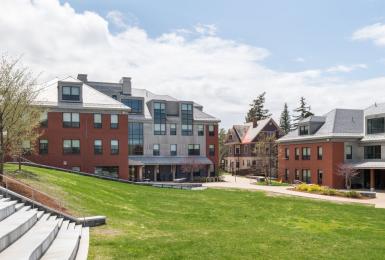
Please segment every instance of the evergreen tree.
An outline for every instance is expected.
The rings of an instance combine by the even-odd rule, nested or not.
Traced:
[[[298,122],[303,119],[314,115],[311,111],[311,107],[307,105],[306,101],[304,97],[301,97],[300,100],[300,106],[293,111],[297,114],[294,117],[293,122],[294,120],[293,127],[295,129],[299,128],[298,127]]]
[[[252,122],[256,120],[257,121],[270,117],[271,115],[269,112],[269,110],[264,108],[265,102],[265,96],[266,92],[264,92],[261,94],[255,99],[253,101],[250,105],[250,108],[245,119],[246,119],[246,122]]]
[[[280,119],[280,126],[282,130],[283,130],[285,134],[289,133],[289,132],[291,129],[291,117],[288,110],[288,106],[286,102],[284,105],[284,108],[281,114]]]

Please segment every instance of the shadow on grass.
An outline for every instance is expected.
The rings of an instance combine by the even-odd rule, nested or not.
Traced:
[[[18,179],[27,179],[37,181],[41,180],[40,179],[39,175],[30,171],[24,170],[18,171],[20,170],[11,170],[7,169],[5,173],[11,177]]]

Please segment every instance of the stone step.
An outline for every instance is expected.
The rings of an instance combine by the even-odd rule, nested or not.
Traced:
[[[6,218],[12,214],[16,211],[15,206],[17,202],[18,201],[9,201],[5,202],[0,202],[0,221],[1,221]]]
[[[87,260],[88,256],[89,244],[89,227],[83,227],[81,230],[81,237],[80,241],[79,246],[75,260]]]
[[[0,198],[0,202],[6,202],[12,200],[9,198],[2,198],[1,200]]]
[[[21,209],[21,207],[22,209],[25,204],[23,203],[17,203],[15,206],[15,210],[17,211]]]
[[[81,225],[75,226],[75,223],[69,223],[69,221],[64,221],[58,234],[54,241],[41,259],[48,260],[63,259],[67,260],[71,260],[75,259],[79,244],[81,233]]]
[[[38,222],[27,232],[20,238],[6,249],[0,253],[0,259],[9,260],[20,259],[24,259],[35,260],[40,259],[43,254],[49,247],[55,238],[57,234],[63,219],[58,219],[54,216],[50,217],[50,214],[44,214]]]
[[[26,206],[21,209],[7,218],[0,222],[0,252],[9,246],[18,239],[32,227],[38,220],[37,215],[37,209],[30,210],[30,206]]]

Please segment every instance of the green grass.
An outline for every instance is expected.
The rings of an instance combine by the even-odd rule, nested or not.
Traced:
[[[28,167],[22,167],[27,172],[17,176],[24,181],[66,201],[66,205],[76,216],[91,215],[107,215],[107,225],[91,229],[90,259],[385,259],[385,210],[359,205],[344,205],[290,197],[268,196],[260,192],[211,189],[203,191],[193,191],[166,189],[139,186],[74,175],[58,171]],[[11,172],[17,167],[9,164],[6,169]]]

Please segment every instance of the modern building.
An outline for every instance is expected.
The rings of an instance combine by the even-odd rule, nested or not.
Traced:
[[[128,156],[129,178],[135,180],[147,179],[157,181],[170,181],[182,178],[190,178],[192,171],[195,178],[202,177],[214,176],[218,168],[218,124],[220,120],[204,112],[202,106],[190,100],[179,100],[167,95],[157,95],[145,89],[132,88],[130,77],[123,77],[118,83],[89,81],[86,74],[79,74],[78,77],[83,83],[131,108],[128,117]]]
[[[271,117],[266,119],[255,122],[246,123],[242,125],[235,125],[230,129],[229,129],[225,140],[226,154],[224,158],[224,169],[228,172],[244,175],[264,175],[264,171],[267,166],[265,162],[269,162],[269,168],[272,176],[277,176],[277,163],[276,156],[271,155],[269,148],[260,153],[256,147],[256,143],[262,138],[273,135],[277,139],[283,135],[282,131],[275,121]]]
[[[36,145],[36,151],[26,155],[26,158],[33,162],[78,171],[93,173],[124,179],[128,178],[128,115],[130,108],[78,80],[71,77],[67,77],[60,80],[56,79],[43,85],[36,101],[36,105],[45,109],[40,126],[41,135]]]
[[[298,129],[291,132],[285,136],[278,140],[280,153],[279,160],[279,174],[281,178],[290,182],[297,180],[309,183],[316,183],[327,186],[337,188],[344,188],[344,177],[339,175],[337,169],[339,165],[346,164],[360,171],[360,174],[353,179],[352,186],[356,188],[385,189],[385,104],[375,104],[363,110],[343,109],[335,109],[322,116],[314,116],[306,118],[299,122]]]

